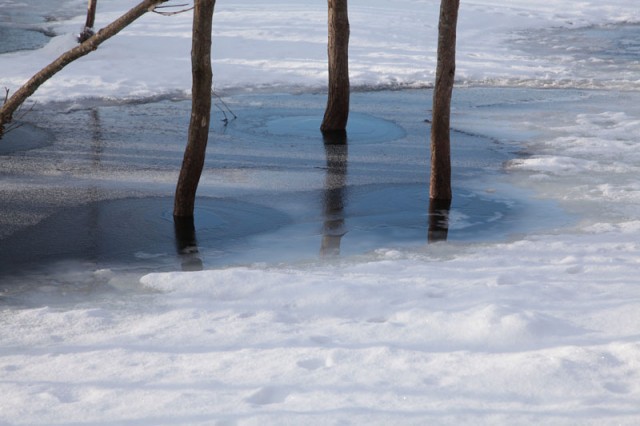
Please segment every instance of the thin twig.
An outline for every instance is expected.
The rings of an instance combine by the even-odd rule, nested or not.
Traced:
[[[32,112],[37,102],[34,102],[30,107],[30,108],[24,111],[22,106],[17,110],[20,114],[17,118],[8,123],[3,131],[3,134],[6,134],[21,127],[26,123],[18,121],[22,120],[28,113]]]
[[[179,7],[183,7],[188,5],[188,3],[182,3],[184,4],[161,5],[155,6],[154,9],[171,8]]]
[[[23,126],[25,123],[17,122],[26,116],[26,115],[32,111],[35,106],[35,102],[29,109],[25,111],[20,111],[22,110],[22,106],[19,107],[17,111],[21,113],[17,120],[13,120],[5,124],[5,128],[0,133],[0,139],[4,135]],[[3,105],[6,104],[9,97],[10,89],[4,87],[5,95],[3,101]]]
[[[6,134],[23,126],[24,124],[25,123],[20,123],[12,122],[5,128],[4,133],[5,134]]]
[[[216,92],[212,90],[212,92],[213,96],[219,100],[226,109],[233,117],[233,119],[237,119],[237,117],[233,111],[230,108],[224,101]],[[219,106],[217,107],[222,110]],[[226,115],[225,113],[225,117],[226,119]]]
[[[229,120],[224,109],[222,109],[219,105],[214,103],[214,106],[220,110],[223,114],[224,115],[224,119],[222,121],[224,122],[225,126],[228,124]]]
[[[160,11],[157,9],[170,8],[183,7],[189,5],[185,3],[185,4],[170,5],[166,5],[162,6],[162,5],[155,6],[152,10],[152,12],[165,16],[171,16],[182,13],[187,12],[194,9],[194,6],[185,9],[177,10],[179,11],[167,12]]]
[[[33,111],[34,107],[36,106],[37,102],[34,102],[30,107],[29,109],[25,111],[20,111],[23,109],[22,106],[18,109],[18,112],[20,112],[20,116],[16,119],[20,120],[26,116],[28,114]]]

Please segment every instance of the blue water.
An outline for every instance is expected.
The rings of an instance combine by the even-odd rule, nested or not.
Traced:
[[[354,93],[346,145],[325,145],[318,127],[326,98],[315,94],[259,94],[231,96],[225,100],[238,118],[225,124],[222,113],[216,109],[193,229],[179,234],[172,221],[172,194],[185,143],[190,101],[167,100],[145,104],[94,105],[49,115],[49,111],[36,111],[29,118],[37,122],[40,134],[50,135],[51,144],[0,155],[0,166],[6,172],[0,190],[0,207],[6,220],[0,223],[0,275],[38,272],[46,275],[48,268],[70,261],[88,268],[144,271],[209,268],[265,262],[298,262],[364,254],[380,248],[417,248],[428,245],[429,211],[429,124],[425,121],[430,101],[430,90]],[[501,166],[520,149],[508,136],[454,128],[452,134],[454,198],[448,221],[448,242],[503,241],[517,235],[568,224],[572,219],[552,203],[532,199],[530,194],[511,186]],[[529,101],[536,91],[465,89],[455,94],[459,110],[479,108],[478,101],[493,97],[497,108]]]
[[[41,0],[24,0],[17,2],[0,2],[0,54],[11,52],[36,49],[44,46],[55,33],[53,24],[57,21],[76,15],[81,15],[86,7],[86,1],[70,0],[57,1]]]

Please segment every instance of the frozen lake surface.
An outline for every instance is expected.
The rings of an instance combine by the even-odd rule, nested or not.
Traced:
[[[24,273],[48,275],[61,264],[144,272],[198,267],[206,268],[259,263],[314,261],[329,254],[360,255],[381,248],[419,247],[426,244],[429,224],[428,168],[429,150],[427,117],[431,94],[430,90],[355,92],[346,145],[326,145],[318,129],[326,97],[318,94],[237,94],[224,99],[238,117],[225,125],[223,111],[216,109],[205,172],[201,183],[190,252],[185,261],[184,246],[172,220],[172,194],[184,147],[190,102],[178,100],[116,105],[59,104],[53,115],[43,108],[31,113],[39,128],[19,128],[4,141],[8,154],[0,159],[5,175],[0,193],[5,220],[0,225],[0,259],[3,275]],[[531,199],[531,194],[511,186],[502,167],[521,147],[507,135],[492,131],[482,134],[454,128],[453,141],[455,196],[450,214],[449,241],[505,241],[511,236],[568,224],[572,218],[551,202]],[[488,92],[484,89],[464,89],[457,94],[460,109],[487,107],[478,101],[493,95],[496,114],[507,104],[511,109],[540,95],[530,90],[507,90]],[[27,150],[18,149],[24,142],[42,141],[48,134],[48,144]]]
[[[554,87],[569,86],[574,87],[579,86],[595,88],[637,88],[639,82],[638,75],[640,71],[640,25],[632,22],[615,24],[596,25],[574,28],[551,28],[521,31],[514,36],[514,44],[527,54],[542,58],[550,63],[545,68],[546,72],[556,69],[564,68],[564,70],[554,75],[549,74],[536,79],[538,85],[548,79],[547,84]]]
[[[326,1],[296,0],[216,2],[213,63],[216,89],[239,117],[224,126],[222,112],[217,109],[194,223],[172,223],[171,200],[184,148],[189,111],[191,15],[165,17],[150,13],[41,87],[31,99],[38,104],[0,146],[0,424],[239,425],[380,425],[469,424],[638,425],[640,418],[640,277],[640,190],[638,30],[640,10],[634,1],[467,0],[461,4],[452,122],[455,198],[445,242],[428,243],[428,119],[435,66],[439,0],[350,0],[350,72],[355,92],[347,145],[325,146],[317,130],[326,99]],[[87,0],[9,0],[0,2],[1,38],[0,86],[16,90],[24,80],[73,45],[83,23]],[[130,0],[98,1],[97,28],[105,25],[135,3]],[[20,36],[32,48],[54,33],[42,49],[16,50]]]
[[[77,12],[78,0],[67,0],[54,2],[45,0],[30,0],[27,4],[23,2],[7,1],[0,4],[0,54],[25,50],[38,49],[47,44],[56,33],[53,29],[56,21],[70,18]]]

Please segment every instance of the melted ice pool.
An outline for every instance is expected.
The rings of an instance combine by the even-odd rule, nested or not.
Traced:
[[[194,227],[175,227],[172,218],[172,195],[185,141],[190,102],[177,101],[107,106],[72,105],[65,114],[39,117],[42,130],[52,134],[52,143],[47,146],[25,146],[0,157],[8,176],[0,193],[5,220],[1,227],[0,262],[3,274],[47,269],[52,265],[76,261],[88,268],[118,268],[141,271],[210,268],[236,264],[311,261],[331,255],[357,255],[383,248],[419,247],[427,244],[430,218],[442,226],[442,217],[429,214],[428,178],[429,156],[428,91],[354,93],[346,145],[326,145],[318,128],[326,98],[320,95],[259,94],[228,97],[227,104],[239,117],[225,125],[218,109],[211,134],[206,168],[201,181]],[[505,240],[519,234],[566,224],[571,219],[552,203],[532,199],[528,193],[510,186],[502,168],[518,148],[507,134],[453,128],[454,199],[448,218],[448,240],[461,242]],[[459,104],[477,107],[487,94],[469,90],[460,92]],[[506,90],[500,99],[511,104],[526,102],[531,96]]]

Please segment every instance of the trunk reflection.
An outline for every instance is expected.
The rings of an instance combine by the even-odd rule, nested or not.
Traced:
[[[320,251],[320,256],[335,256],[340,254],[340,246],[342,237],[346,234],[344,211],[348,156],[347,136],[346,132],[330,132],[323,135],[326,158],[326,174],[323,199],[323,211],[324,217],[323,234]]]
[[[448,236],[449,220],[449,216],[451,204],[450,200],[445,201],[430,199],[429,206],[428,243],[443,241],[446,241]]]
[[[185,271],[198,271],[203,270],[203,263],[199,255],[194,222],[194,217],[174,217],[174,222],[175,240],[177,253],[181,260],[182,270]]]

